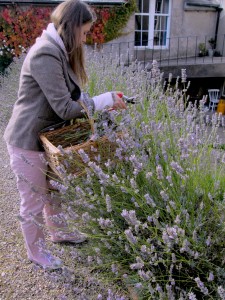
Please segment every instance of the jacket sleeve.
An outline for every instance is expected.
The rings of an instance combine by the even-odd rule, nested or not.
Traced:
[[[93,113],[93,109],[95,111],[100,111],[107,108],[111,108],[114,104],[114,100],[112,94],[114,92],[108,92],[95,96],[92,98],[90,98],[89,94],[87,93],[82,92],[81,95],[80,99],[89,110],[90,113]],[[94,108],[91,102],[90,101],[92,100],[94,103]]]
[[[67,120],[82,116],[82,108],[79,103],[73,100],[70,92],[68,88],[64,73],[62,55],[57,48],[48,46],[44,46],[38,48],[34,53],[30,63],[30,70],[33,77],[38,84],[42,92],[46,98],[49,103],[51,107],[60,118],[64,120]],[[94,105],[92,100],[90,100],[90,105]],[[78,89],[80,94],[80,89],[77,84],[76,87]]]

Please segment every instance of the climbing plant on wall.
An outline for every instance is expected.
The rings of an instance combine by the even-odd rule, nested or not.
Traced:
[[[122,30],[126,25],[131,15],[135,12],[137,7],[135,0],[131,0],[126,3],[120,6],[104,7],[101,6],[93,7],[93,9],[96,15],[97,19],[93,25],[87,41],[89,44],[100,43],[108,42],[122,35]]]

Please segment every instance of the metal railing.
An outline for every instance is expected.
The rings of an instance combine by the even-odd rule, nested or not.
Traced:
[[[167,40],[167,47],[159,46],[154,46],[151,48],[147,46],[137,47],[134,42],[128,42],[108,43],[95,46],[98,51],[105,55],[116,55],[121,58],[121,62],[123,61],[127,65],[136,60],[140,62],[145,66],[150,62],[154,60],[158,62],[159,66],[175,66],[193,64],[211,64],[225,62],[225,34],[224,34],[217,37],[217,44],[215,48],[211,50],[209,42],[207,41],[211,38],[208,36],[196,36],[176,37],[172,37]]]

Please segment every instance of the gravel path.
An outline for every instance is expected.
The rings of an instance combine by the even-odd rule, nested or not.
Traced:
[[[57,299],[64,300],[68,300],[72,299],[81,300],[97,299],[99,292],[103,295],[103,300],[107,298],[109,285],[98,279],[100,274],[91,272],[90,266],[77,253],[76,249],[83,246],[61,245],[56,245],[53,250],[57,256],[63,259],[65,266],[69,266],[70,269],[66,267],[61,274],[55,272],[51,273],[45,272],[28,261],[19,222],[17,216],[19,213],[19,196],[17,191],[15,178],[10,168],[9,162],[9,158],[3,136],[4,130],[10,116],[14,102],[16,98],[19,73],[21,62],[19,61],[14,66],[7,79],[3,80],[0,76],[0,134],[1,138],[0,143],[0,300],[26,300],[30,299],[35,300],[52,300]],[[70,274],[67,270],[74,270]]]
[[[14,100],[10,96],[6,102],[6,97],[2,97],[4,92],[0,89],[1,98],[0,105],[0,134],[1,138],[0,143],[0,224],[0,300],[8,300],[15,299],[20,300],[37,299],[41,300],[58,299],[60,294],[65,294],[65,289],[62,284],[54,284],[49,278],[48,274],[46,274],[41,270],[36,270],[33,265],[27,260],[25,247],[20,229],[19,221],[16,219],[19,211],[19,196],[16,188],[16,184],[14,176],[10,170],[9,159],[5,143],[3,140],[3,133],[9,117]]]

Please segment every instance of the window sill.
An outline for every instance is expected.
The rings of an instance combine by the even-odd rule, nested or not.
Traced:
[[[167,50],[170,49],[166,46],[162,46],[156,47],[158,46],[153,47],[147,46],[134,46],[134,49],[137,50],[158,50],[156,51],[161,50]]]

